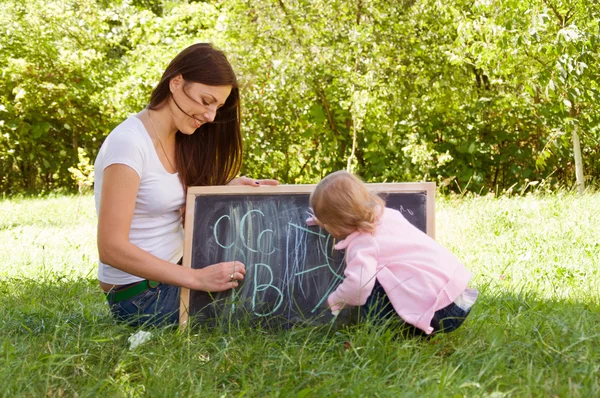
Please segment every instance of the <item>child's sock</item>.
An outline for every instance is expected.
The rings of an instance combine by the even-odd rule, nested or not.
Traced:
[[[462,294],[458,296],[454,302],[455,304],[465,311],[469,311],[470,309],[476,301],[478,296],[478,290],[471,288],[467,288]]]

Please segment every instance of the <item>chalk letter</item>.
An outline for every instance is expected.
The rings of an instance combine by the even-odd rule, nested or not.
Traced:
[[[220,243],[217,234],[218,226],[222,219],[227,218],[230,222],[232,218],[228,215],[222,215],[216,222],[213,228],[213,235],[217,244],[221,247],[225,249],[231,248],[234,244],[234,242],[228,245],[224,245]]]
[[[275,312],[281,305],[283,301],[283,295],[280,289],[273,285],[272,286],[273,278],[273,273],[269,265],[260,263],[256,263],[254,267],[254,290],[252,296],[252,309],[255,315],[260,316],[267,316]],[[275,289],[278,295],[278,299],[276,304],[272,311],[263,314],[255,312],[257,297],[256,299],[257,292],[265,291],[269,288]],[[268,273],[270,279],[268,283],[264,284],[258,284],[258,271],[259,267],[264,267]]]

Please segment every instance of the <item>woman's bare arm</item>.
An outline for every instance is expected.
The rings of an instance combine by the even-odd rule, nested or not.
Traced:
[[[213,291],[223,291],[237,286],[237,281],[243,279],[245,272],[245,266],[239,262],[232,262],[220,263],[201,269],[193,269],[179,266],[159,258],[141,249],[130,242],[129,235],[140,179],[137,173],[128,166],[120,164],[114,164],[104,170],[101,199],[99,212],[98,233],[97,239],[100,261],[131,274],[144,278],[196,290]],[[234,273],[234,283],[230,280]]]

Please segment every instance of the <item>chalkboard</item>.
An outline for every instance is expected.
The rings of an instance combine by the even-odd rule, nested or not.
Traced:
[[[211,324],[243,319],[271,326],[287,327],[300,324],[323,324],[331,321],[333,317],[327,307],[326,298],[343,281],[344,251],[333,250],[334,238],[317,226],[310,227],[305,224],[308,213],[310,193],[315,185],[283,185],[275,187],[189,187],[187,196],[184,258],[183,265],[195,269],[219,262],[238,260],[246,265],[246,277],[238,288],[223,292],[211,293],[181,289],[180,324],[185,325],[190,316],[203,323]],[[379,193],[386,201],[388,207],[397,209],[415,226],[435,238],[434,205],[435,183],[394,183],[390,184],[367,184],[371,190]],[[345,309],[337,319],[341,322],[352,322],[356,309]]]

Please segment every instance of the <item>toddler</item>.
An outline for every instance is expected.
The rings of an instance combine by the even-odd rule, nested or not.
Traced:
[[[309,225],[318,224],[339,241],[334,248],[339,250],[346,249],[346,260],[345,279],[328,298],[327,302],[333,314],[337,315],[344,306],[363,306],[371,311],[376,308],[379,318],[400,317],[414,333],[428,335],[438,332],[450,332],[459,327],[465,320],[477,298],[478,291],[467,287],[472,275],[452,253],[407,221],[399,211],[385,207],[383,199],[368,190],[364,183],[351,173],[339,171],[326,176],[317,186],[309,198],[315,216],[306,220]]]

